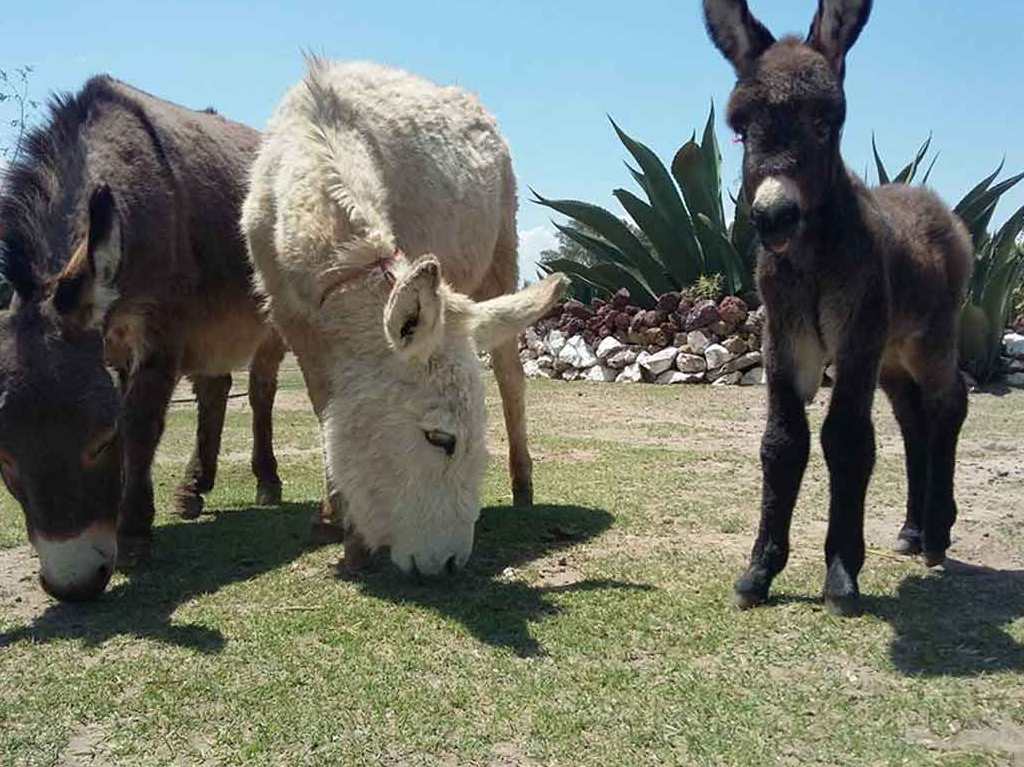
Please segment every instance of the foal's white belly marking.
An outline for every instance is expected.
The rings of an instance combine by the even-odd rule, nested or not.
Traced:
[[[789,339],[790,350],[794,372],[794,383],[798,396],[805,402],[810,402],[816,394],[821,382],[825,357],[825,351],[816,333],[809,329],[803,329],[792,334]]]

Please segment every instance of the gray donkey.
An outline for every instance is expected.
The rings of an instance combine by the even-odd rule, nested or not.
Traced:
[[[846,108],[843,86],[845,56],[862,31],[871,10],[871,0],[821,0],[806,40],[790,37],[778,40],[751,14],[745,0],[704,0],[705,21],[712,41],[736,69],[738,80],[728,104],[728,122],[744,143],[743,187],[759,237],[758,284],[768,314],[765,346],[769,407],[761,451],[763,478],[761,522],[748,569],[735,585],[738,605],[748,607],[766,601],[772,580],[787,563],[792,512],[808,457],[810,440],[805,408],[819,386],[825,361],[834,360],[837,376],[821,438],[831,481],[824,596],[827,607],[840,615],[859,612],[858,576],[865,557],[863,526],[865,493],[874,464],[875,442],[870,410],[878,382],[891,401],[904,438],[908,484],[907,518],[898,538],[898,550],[910,554],[922,553],[929,567],[943,563],[956,513],[953,491],[956,443],[967,409],[966,389],[957,367],[958,317],[973,254],[965,228],[935,195],[925,189],[893,184],[870,190],[844,166],[839,149]]]

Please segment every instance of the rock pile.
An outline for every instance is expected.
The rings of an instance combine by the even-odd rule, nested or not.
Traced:
[[[589,306],[573,299],[560,304],[545,318],[521,334],[519,351],[528,377],[603,382],[648,382],[662,384],[702,383],[751,385],[765,382],[760,353],[763,310],[751,311],[745,301],[732,295],[717,302],[708,299],[694,301],[676,292],[660,296],[654,309],[645,310],[631,303],[629,291],[621,288],[609,301],[594,299]]]
[[[1024,332],[1014,331],[1008,331],[1003,338],[1003,361],[1006,372],[1006,383],[1012,386],[1024,387]]]

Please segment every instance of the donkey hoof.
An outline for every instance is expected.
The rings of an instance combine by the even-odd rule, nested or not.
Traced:
[[[764,571],[752,568],[740,578],[736,582],[734,586],[734,602],[739,609],[744,610],[763,604],[767,601],[770,587],[771,580]]]
[[[282,487],[280,483],[274,484],[269,484],[260,483],[257,488],[255,503],[258,506],[275,506],[280,504],[282,500]]]
[[[150,559],[152,552],[152,539],[147,536],[129,536],[119,538],[116,567],[120,570],[131,570]]]
[[[922,555],[923,561],[926,567],[933,568],[942,565],[946,559],[946,554],[944,550],[942,551],[924,551]]]
[[[524,486],[513,486],[513,504],[515,507],[528,508],[533,506],[533,491],[532,484],[528,484]]]
[[[198,494],[192,494],[182,493],[176,497],[176,512],[183,520],[193,520],[199,518],[204,508],[204,500],[202,496]]]
[[[824,601],[826,609],[833,615],[840,617],[856,617],[862,615],[862,610],[859,595],[855,594],[834,595],[828,594],[824,594]]]
[[[905,527],[898,535],[894,550],[898,554],[909,556],[913,556],[921,553],[922,548],[921,543],[921,533],[915,529]]]

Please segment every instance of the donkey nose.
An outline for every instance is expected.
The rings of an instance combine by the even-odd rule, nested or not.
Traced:
[[[109,564],[101,564],[91,576],[83,582],[64,586],[57,586],[50,583],[41,572],[39,578],[40,584],[46,593],[60,601],[69,602],[80,602],[94,600],[103,593],[111,577],[113,570]]]
[[[785,198],[773,200],[769,203],[761,205],[755,204],[751,210],[752,221],[763,244],[771,250],[783,249],[795,233],[800,220],[800,208],[796,201]]]

